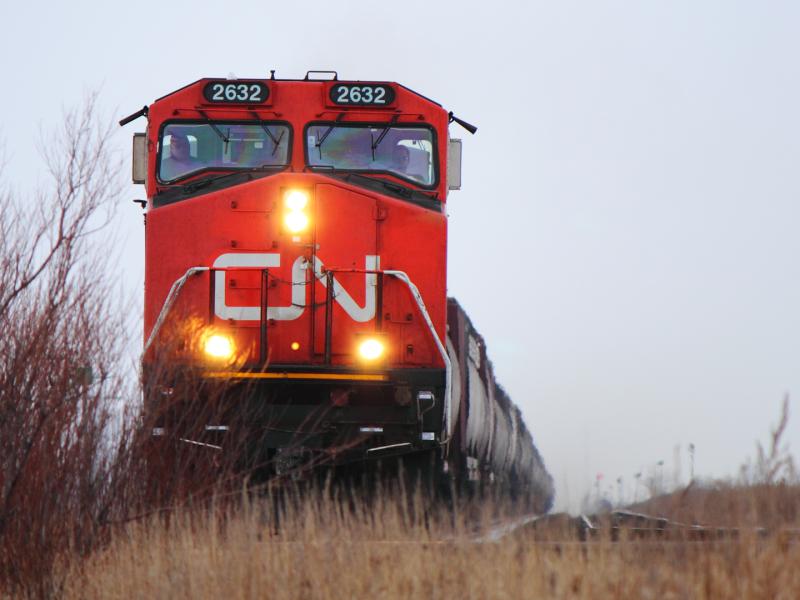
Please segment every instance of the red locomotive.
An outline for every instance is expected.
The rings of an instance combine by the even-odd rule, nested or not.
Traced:
[[[275,471],[304,460],[337,464],[396,455],[432,457],[436,473],[467,479],[511,480],[535,492],[540,508],[550,505],[553,487],[517,410],[495,385],[482,343],[458,305],[446,297],[447,195],[460,185],[460,141],[449,139],[448,124],[454,120],[474,133],[474,128],[429,99],[397,83],[346,81],[319,71],[325,77],[296,80],[268,79],[203,79],[164,96],[120,123],[147,116],[147,132],[134,135],[134,181],[147,186],[144,377],[164,366],[161,350],[171,340],[170,368],[190,370],[200,381],[226,383],[226,414],[245,410],[261,454]],[[226,423],[209,424],[204,438],[189,441],[222,449],[230,432]],[[151,404],[167,392],[147,387]]]

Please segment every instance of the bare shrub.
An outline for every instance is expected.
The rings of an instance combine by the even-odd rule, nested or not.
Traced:
[[[114,486],[114,441],[110,436],[120,398],[129,395],[120,372],[121,343],[126,334],[103,260],[92,246],[90,234],[107,222],[108,211],[119,192],[118,166],[109,148],[110,127],[101,125],[95,114],[95,96],[90,96],[82,110],[66,113],[61,129],[44,152],[50,183],[32,199],[21,198],[4,186],[0,203],[0,328],[4,335],[0,348],[0,582],[4,587],[44,596],[57,593],[57,584],[47,579],[55,564],[67,551],[88,552],[95,544],[99,525],[107,518],[119,490]]]
[[[129,337],[114,274],[113,249],[103,245],[102,234],[121,191],[120,162],[114,158],[110,143],[112,127],[97,116],[95,95],[91,95],[81,109],[65,113],[60,130],[43,147],[43,170],[49,174],[46,186],[29,199],[12,192],[5,172],[0,171],[0,329],[4,335],[0,348],[0,591],[38,597],[59,596],[61,584],[58,574],[62,567],[100,547],[114,526],[173,506],[176,502],[209,498],[224,485],[237,490],[247,470],[235,468],[235,451],[219,458],[205,447],[183,443],[174,437],[159,441],[151,435],[154,426],[167,415],[181,415],[186,424],[180,431],[188,434],[216,419],[225,385],[209,391],[196,386],[196,381],[186,377],[173,396],[143,414],[134,372],[125,364],[124,351]],[[172,368],[168,355],[158,377],[174,386],[181,373]]]

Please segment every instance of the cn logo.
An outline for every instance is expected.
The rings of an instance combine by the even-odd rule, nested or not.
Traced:
[[[292,265],[292,290],[290,306],[267,306],[267,318],[277,320],[293,320],[299,318],[305,310],[307,303],[307,290],[309,282],[306,277],[310,263],[305,257],[298,257]],[[366,322],[375,318],[377,278],[376,273],[365,273],[365,304],[361,307],[333,276],[333,298],[351,318],[358,322]],[[217,271],[215,275],[215,286],[214,309],[216,316],[224,320],[257,321],[261,319],[261,309],[257,306],[227,306],[226,301],[226,271]],[[227,253],[219,256],[214,262],[213,269],[244,267],[271,268],[280,267],[281,255],[276,253]],[[327,279],[322,271],[323,263],[315,256],[313,274],[327,288]],[[379,256],[365,255],[365,270],[379,270]]]

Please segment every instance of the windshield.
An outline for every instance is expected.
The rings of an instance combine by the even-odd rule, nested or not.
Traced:
[[[161,132],[158,177],[161,182],[170,182],[206,169],[225,170],[248,169],[273,166],[283,166],[288,163],[289,149],[289,129],[287,125],[267,122],[261,123],[236,123],[220,121],[213,121],[209,123],[170,123]]]
[[[306,147],[308,166],[363,172],[376,172],[389,173],[423,186],[432,186],[435,182],[435,156],[432,130],[426,127],[418,127],[379,125],[326,123],[309,125],[306,130]]]

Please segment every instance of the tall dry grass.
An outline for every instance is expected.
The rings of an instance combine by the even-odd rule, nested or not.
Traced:
[[[665,517],[688,524],[699,524],[713,526],[763,528],[800,527],[800,482],[794,460],[784,439],[790,417],[790,404],[788,394],[783,400],[777,423],[770,429],[768,445],[757,442],[755,459],[747,461],[741,468],[738,479],[703,482],[692,481],[687,487],[657,495],[630,508],[654,516]]]
[[[664,517],[686,524],[727,527],[742,527],[775,529],[783,527],[800,527],[800,486],[785,483],[741,485],[730,482],[721,481],[701,486],[692,484],[685,488],[630,506],[631,510],[657,517]]]
[[[386,497],[368,505],[356,501],[313,496],[289,506],[276,524],[273,503],[266,499],[246,500],[233,507],[187,511],[131,524],[119,531],[109,545],[86,560],[69,565],[63,597],[68,598],[232,598],[311,599],[370,598],[659,598],[796,598],[800,593],[800,546],[778,535],[765,539],[746,533],[740,539],[714,543],[577,541],[565,530],[557,542],[542,543],[533,529],[523,528],[494,542],[479,533],[488,529],[488,517],[480,527],[447,513],[431,514],[417,495],[411,504]]]

